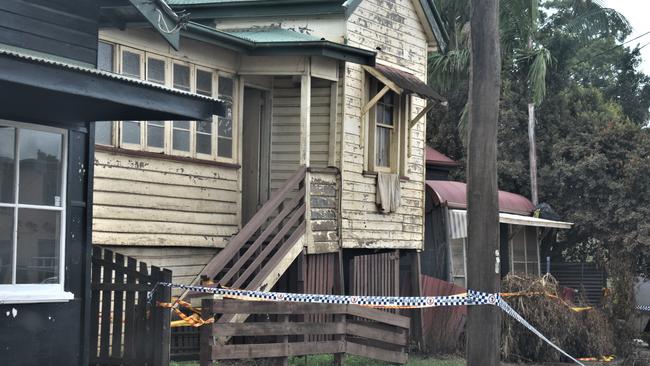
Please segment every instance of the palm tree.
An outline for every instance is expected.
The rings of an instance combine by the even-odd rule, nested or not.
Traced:
[[[537,165],[535,139],[535,109],[544,99],[546,92],[546,82],[547,70],[552,66],[553,58],[549,50],[535,40],[540,27],[539,21],[540,17],[541,0],[502,0],[500,10],[501,49],[504,56],[504,67],[527,70],[528,97],[528,125],[531,198],[534,204],[538,204],[537,179]],[[443,22],[450,39],[447,53],[435,53],[430,56],[429,63],[430,74],[429,79],[430,84],[442,92],[449,91],[453,86],[467,81],[469,66],[469,23],[468,0],[437,0],[437,4],[444,18]],[[621,14],[612,9],[605,7],[600,0],[549,0],[550,5],[564,10],[554,13],[553,18],[562,20],[563,30],[585,37],[608,33],[608,29],[622,29],[629,28],[627,21]],[[459,131],[465,137],[466,115],[466,108],[459,122]]]

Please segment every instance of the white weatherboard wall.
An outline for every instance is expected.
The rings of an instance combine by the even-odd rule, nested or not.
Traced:
[[[364,130],[360,116],[364,98],[364,72],[359,65],[348,63],[341,81],[345,83],[343,120],[342,175],[342,247],[347,248],[395,248],[418,249],[423,248],[424,232],[423,225],[425,118],[421,119],[411,130],[410,152],[407,164],[407,179],[401,182],[402,196],[401,207],[397,212],[386,215],[378,213],[375,204],[376,177],[364,175]],[[373,50],[379,47],[377,61],[409,72],[426,81],[427,42],[426,36],[411,0],[364,0],[350,17],[347,24],[348,45]],[[414,117],[425,105],[424,100],[413,96],[411,113]]]

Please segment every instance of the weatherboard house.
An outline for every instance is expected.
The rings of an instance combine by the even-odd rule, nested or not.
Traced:
[[[202,278],[235,288],[374,295],[401,295],[400,284],[418,270],[417,259],[424,246],[425,158],[426,111],[442,99],[427,85],[427,52],[445,47],[445,36],[439,28],[439,17],[432,0],[322,0],[242,1],[168,0],[170,7],[187,21],[180,31],[180,48],[176,50],[150,28],[128,26],[99,30],[98,67],[106,71],[189,93],[223,100],[227,106],[226,115],[204,120],[106,119],[96,125],[93,182],[92,243],[173,270],[173,281],[181,284],[200,283]]]

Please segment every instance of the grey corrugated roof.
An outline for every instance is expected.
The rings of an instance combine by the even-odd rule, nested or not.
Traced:
[[[220,100],[192,93],[143,80],[127,77],[122,75],[91,68],[81,66],[58,61],[5,49],[0,48],[0,55],[8,56],[24,60],[51,65],[67,69],[81,72],[130,83],[149,88],[156,89],[175,94],[193,97],[199,99],[214,101],[218,101]]]

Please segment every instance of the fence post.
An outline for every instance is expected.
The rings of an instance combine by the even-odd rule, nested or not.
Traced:
[[[214,340],[214,323],[200,326],[200,337],[199,341],[200,347],[200,366],[212,366],[212,347]],[[208,319],[213,316],[214,299],[203,299],[202,302],[201,315],[202,319]]]
[[[153,323],[153,339],[155,340],[153,346],[153,362],[154,366],[168,366],[170,361],[170,352],[171,332],[170,328],[171,318],[171,313],[169,309],[158,307],[156,302],[169,302],[171,299],[171,288],[167,287],[158,287],[158,288],[151,305],[151,313],[152,317],[148,320]],[[171,271],[153,266],[151,266],[151,273],[153,282],[152,287],[157,282],[171,282],[172,276]]]

